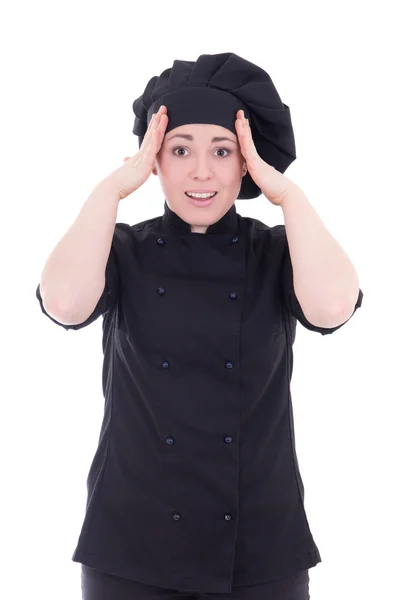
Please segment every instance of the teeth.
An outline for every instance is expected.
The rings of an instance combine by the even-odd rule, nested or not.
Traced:
[[[217,193],[192,193],[186,192],[187,194],[188,195],[195,198],[209,198],[215,195]]]

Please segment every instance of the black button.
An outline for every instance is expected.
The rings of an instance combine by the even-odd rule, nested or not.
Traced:
[[[170,445],[174,443],[175,441],[173,437],[171,436],[169,436],[166,441],[167,441],[167,444],[171,444]]]
[[[164,245],[165,243],[164,239],[160,237],[160,238],[157,239],[157,243],[160,245]]]
[[[225,436],[224,440],[227,444],[232,442],[232,437],[230,436]]]
[[[233,237],[231,240],[232,243],[237,243],[239,240],[239,238],[237,237]]]
[[[169,367],[169,365],[168,361],[163,361],[162,365],[163,369],[164,367],[165,369]]]
[[[182,516],[178,513],[174,513],[173,517],[175,521],[176,520],[179,520],[181,517]]]
[[[230,513],[226,513],[224,516],[225,520],[229,521],[230,520],[232,519],[232,515]]]
[[[232,299],[236,299],[237,298],[237,294],[235,292],[231,292],[230,294],[230,298]]]
[[[165,289],[163,287],[159,287],[157,291],[159,295],[163,295],[165,293]]]
[[[233,364],[231,361],[227,361],[225,364],[226,368],[230,368],[229,369],[233,368],[234,365]]]

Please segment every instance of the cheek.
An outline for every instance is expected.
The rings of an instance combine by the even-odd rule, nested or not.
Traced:
[[[164,177],[167,185],[176,185],[183,181],[187,179],[186,171],[184,166],[180,165],[173,161],[165,165]]]
[[[160,153],[158,158],[159,168],[159,175],[163,182],[166,186],[171,185],[182,180],[184,172],[184,168],[172,157],[167,154]]]
[[[230,164],[226,163],[219,168],[218,173],[219,178],[227,184],[231,183],[234,184],[241,178],[241,170],[237,160],[233,160],[235,161],[230,161]]]

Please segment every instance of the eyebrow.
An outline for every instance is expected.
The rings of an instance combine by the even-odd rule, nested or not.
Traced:
[[[193,141],[194,139],[192,135],[188,134],[176,134],[170,137],[165,141],[169,141],[174,138],[179,137],[183,138],[189,141]],[[212,143],[216,142],[229,141],[235,144],[236,144],[236,141],[235,141],[230,138],[217,136],[218,137],[213,137],[211,141]]]

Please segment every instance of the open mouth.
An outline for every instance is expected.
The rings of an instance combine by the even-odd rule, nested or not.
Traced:
[[[186,191],[185,193],[186,195],[189,199],[190,203],[194,206],[198,207],[205,208],[211,205],[218,192],[216,192],[211,196],[210,196],[203,198],[197,198],[193,196],[190,196]]]
[[[208,200],[214,197],[215,197],[218,192],[214,192],[214,193],[215,194],[204,197],[198,197],[189,195],[186,191],[185,193],[188,197],[192,199],[197,200],[203,201]]]

